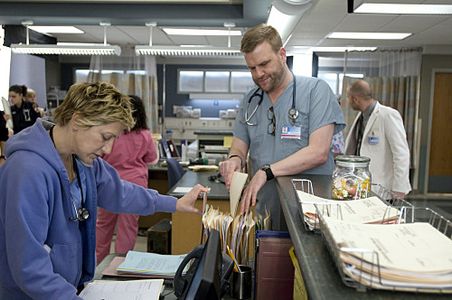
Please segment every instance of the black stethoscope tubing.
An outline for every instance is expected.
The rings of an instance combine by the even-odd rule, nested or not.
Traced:
[[[72,205],[74,209],[75,214],[76,215],[68,219],[75,221],[86,221],[89,217],[90,216],[89,212],[87,208],[83,207],[85,201],[84,200],[84,196],[83,192],[82,183],[77,163],[76,162],[75,155],[72,155],[72,161],[77,178],[80,190],[81,198],[81,207],[77,208],[74,201],[72,201]],[[52,141],[55,146],[55,144],[53,134],[53,130],[54,126],[52,126],[49,131],[49,134]]]
[[[251,120],[253,118],[257,111],[263,100],[264,92],[261,88],[257,88],[254,92],[249,98],[247,102],[248,102],[244,117],[245,117],[245,123],[250,126],[254,126],[258,124],[252,123]],[[291,108],[288,110],[289,119],[293,125],[294,124],[298,116],[298,111],[295,106],[296,102],[296,77],[295,77],[292,72],[293,79],[292,102]],[[259,97],[259,100],[256,106],[251,113],[252,114],[247,113],[249,112],[249,108],[252,100],[255,96]]]
[[[73,163],[77,178],[79,185],[81,197],[81,205],[78,209],[73,201],[73,204],[76,216],[70,219],[76,221],[86,221],[89,217],[89,213],[88,209],[83,206],[85,202],[84,197],[82,185],[82,182],[80,176],[79,170],[76,162],[75,155],[73,155]]]

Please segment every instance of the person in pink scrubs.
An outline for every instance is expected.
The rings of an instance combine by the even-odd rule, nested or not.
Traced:
[[[130,132],[120,135],[114,143],[111,153],[104,155],[103,159],[112,165],[118,172],[121,178],[130,182],[146,187],[148,186],[148,164],[153,164],[157,162],[159,158],[158,152],[155,144],[147,125],[147,120],[144,106],[142,100],[136,96],[130,96],[133,109],[133,116],[136,123]],[[96,228],[96,256],[98,265],[110,252],[111,243],[116,224],[117,226],[117,234],[115,246],[115,253],[124,254],[133,249],[137,238],[139,216],[131,214],[117,214],[99,207]]]

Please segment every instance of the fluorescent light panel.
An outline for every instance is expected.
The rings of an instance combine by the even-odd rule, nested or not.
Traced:
[[[331,32],[327,37],[327,38],[334,39],[359,39],[380,40],[403,40],[413,34],[411,33],[395,33],[375,32]]]
[[[309,50],[315,52],[335,52],[356,51],[373,51],[377,49],[377,47],[326,47],[328,46],[322,47],[314,47],[298,46],[294,46],[289,49],[294,51],[301,50]]]
[[[136,55],[151,55],[174,56],[213,56],[232,57],[241,56],[241,53],[239,49],[232,48],[214,47],[191,47],[169,46],[150,46],[139,45],[135,46]]]
[[[11,48],[12,52],[20,54],[30,54],[53,55],[120,55],[121,51],[121,47],[114,45],[99,45],[95,46],[91,45],[75,46],[68,46],[52,44],[32,44],[28,45],[24,44],[11,44]]]
[[[203,29],[198,29],[176,28],[167,28],[163,27],[162,30],[169,35],[179,35],[200,36],[241,36],[241,31],[239,30],[225,30]]]
[[[283,43],[288,39],[290,32],[294,27],[301,17],[300,15],[289,15],[285,14],[277,9],[273,4],[272,6],[267,20],[267,24],[272,26],[280,33]]]
[[[362,13],[385,14],[452,14],[452,5],[428,4],[410,4],[388,3],[363,3],[353,10],[356,13]]]
[[[84,34],[84,31],[81,30],[73,26],[28,26],[28,28],[34,31],[39,32],[45,34],[59,33],[66,34]]]

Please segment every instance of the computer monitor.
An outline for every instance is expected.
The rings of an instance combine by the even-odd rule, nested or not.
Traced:
[[[228,256],[221,253],[220,238],[219,232],[215,230],[210,230],[206,244],[195,248],[184,260],[176,273],[175,282],[175,294],[181,299],[193,300],[210,299],[215,300],[220,298],[228,288],[226,286],[233,267],[233,262]],[[192,265],[185,275],[180,275],[188,262],[194,258]]]

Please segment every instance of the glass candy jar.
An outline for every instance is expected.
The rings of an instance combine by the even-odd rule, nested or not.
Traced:
[[[335,158],[336,166],[332,176],[332,198],[339,200],[353,200],[368,197],[371,187],[371,175],[369,168],[370,158],[362,156],[346,155],[340,155]]]

